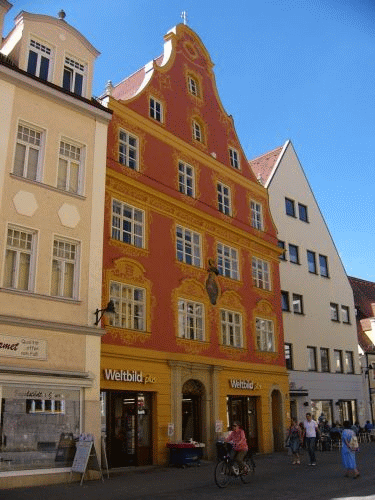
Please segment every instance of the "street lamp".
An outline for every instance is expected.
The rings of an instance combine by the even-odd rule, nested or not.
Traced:
[[[114,303],[111,299],[107,304],[106,308],[102,309],[96,309],[95,313],[96,319],[96,320],[94,324],[96,327],[99,323],[104,314],[108,315],[112,318],[114,316],[116,311],[115,310]]]

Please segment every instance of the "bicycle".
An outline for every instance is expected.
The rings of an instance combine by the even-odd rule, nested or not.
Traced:
[[[216,485],[220,488],[225,488],[233,478],[238,477],[245,484],[249,483],[255,471],[255,463],[249,450],[244,458],[244,468],[240,473],[238,466],[235,461],[231,458],[230,453],[232,447],[230,443],[218,442],[217,445],[218,458],[219,460],[215,468],[214,476]]]

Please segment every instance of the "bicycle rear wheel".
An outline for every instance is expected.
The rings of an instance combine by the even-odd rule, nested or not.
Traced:
[[[252,458],[245,458],[244,463],[245,463],[246,471],[240,474],[240,478],[242,482],[246,484],[250,482],[253,475],[254,475],[255,469],[255,464]]]
[[[224,461],[219,461],[221,462],[218,462],[215,468],[215,482],[219,488],[224,488],[229,484],[230,478],[230,465]]]

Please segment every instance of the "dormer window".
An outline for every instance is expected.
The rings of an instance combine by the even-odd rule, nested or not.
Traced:
[[[189,92],[193,95],[197,97],[199,97],[200,94],[199,89],[199,85],[197,81],[197,80],[190,76],[188,78],[188,84]]]
[[[83,94],[85,72],[85,65],[78,61],[70,57],[66,56],[65,59],[64,69],[63,76],[63,88],[80,96],[84,95]]]
[[[29,46],[29,55],[28,59],[27,72],[40,78],[47,81],[49,80],[49,74],[50,70],[52,53],[51,48],[31,38]]]

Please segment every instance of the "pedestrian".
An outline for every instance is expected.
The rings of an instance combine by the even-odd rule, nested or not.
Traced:
[[[291,424],[288,430],[287,439],[287,444],[290,448],[292,453],[293,458],[292,460],[292,464],[300,464],[299,449],[302,443],[302,433],[301,429],[296,420],[292,418],[291,420]]]
[[[309,458],[310,460],[309,465],[314,466],[316,465],[315,449],[317,432],[318,428],[318,425],[316,421],[312,419],[311,413],[306,413],[306,420],[304,421],[305,437],[305,441],[307,450],[309,454]]]
[[[232,426],[232,430],[226,439],[226,441],[232,443],[233,447],[231,454],[231,458],[237,463],[239,468],[237,469],[236,465],[233,466],[233,470],[236,474],[240,474],[244,470],[245,464],[243,460],[248,450],[248,447],[244,430],[240,426],[239,422],[234,422]]]
[[[343,425],[344,425],[344,429],[342,432],[342,446],[341,450],[342,462],[346,470],[345,477],[353,477],[354,479],[359,478],[360,474],[357,468],[356,463],[355,450],[352,449],[349,444],[352,437],[355,436],[355,432],[351,428],[351,423],[346,420]]]

